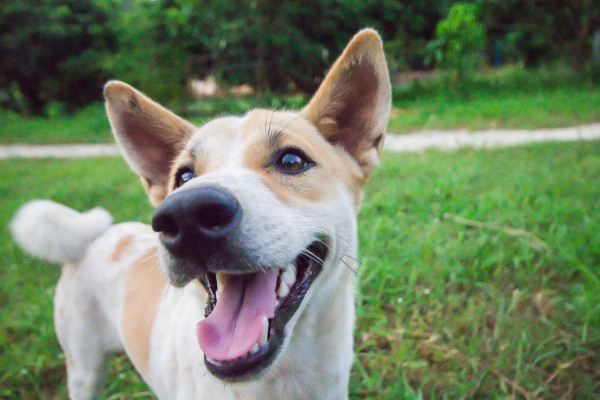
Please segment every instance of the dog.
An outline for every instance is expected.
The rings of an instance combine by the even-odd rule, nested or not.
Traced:
[[[97,398],[102,388],[110,355],[124,351],[158,399],[347,399],[353,352],[357,242],[357,216],[363,197],[363,184],[379,163],[391,106],[391,86],[380,36],[372,29],[364,29],[351,40],[306,107],[297,112],[255,109],[240,117],[225,116],[197,128],[123,82],[111,81],[105,87],[106,108],[113,134],[129,165],[140,177],[151,203],[156,207],[151,226],[135,222],[112,225],[111,216],[103,208],[81,213],[48,200],[31,201],[18,211],[11,224],[13,236],[26,251],[64,266],[56,289],[54,318],[58,339],[66,357],[69,397],[76,400]]]

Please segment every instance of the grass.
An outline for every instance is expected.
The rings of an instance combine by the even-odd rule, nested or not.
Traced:
[[[511,66],[478,74],[461,86],[466,96],[456,94],[456,90],[443,75],[396,85],[393,90],[394,104],[388,130],[393,133],[407,133],[426,129],[461,129],[476,130],[497,128],[518,129],[551,128],[574,126],[600,121],[600,85],[586,74],[575,74],[570,69],[558,66],[532,71],[515,66]],[[0,109],[0,144],[23,143],[29,144],[113,143],[103,105],[94,104],[70,116],[60,115],[50,118],[26,118]],[[272,94],[239,98],[216,97],[173,108],[196,124],[201,124],[215,116],[226,114],[241,114],[254,107],[299,109],[308,101],[307,97],[300,95],[278,97]]]
[[[438,74],[426,79],[414,80],[396,85],[393,89],[394,95],[394,106],[388,132],[403,133],[421,130],[436,129],[456,129],[479,130],[500,128],[507,129],[533,129],[575,126],[600,121],[600,98],[599,71],[592,71],[576,73],[562,64],[558,64],[534,70],[525,69],[519,66],[510,66],[473,74],[467,82],[453,83],[445,74]]]
[[[103,104],[94,104],[71,115],[62,115],[49,118],[37,117],[25,117],[6,110],[0,110],[0,144],[12,144],[16,143],[29,144],[54,144],[77,143],[109,143],[114,142],[104,108]]]
[[[469,100],[459,99],[425,98],[402,103],[402,105],[394,107],[388,128],[389,133],[409,133],[422,130],[441,130],[464,129],[469,131],[495,129],[533,129],[577,126],[600,121],[600,89],[596,87],[568,87],[561,89],[548,89],[533,93],[511,93],[507,94],[481,93],[474,94]]]
[[[597,399],[600,395],[600,246],[600,142],[557,143],[492,150],[464,150],[446,153],[388,154],[368,185],[364,206],[359,217],[362,266],[360,272],[357,328],[355,337],[356,359],[350,382],[351,399]],[[0,266],[0,398],[42,399],[66,397],[63,361],[52,327],[52,296],[60,269],[25,255],[10,240],[6,226],[17,207],[33,198],[51,198],[81,210],[100,205],[112,212],[116,220],[149,220],[151,209],[136,178],[119,157],[83,160],[9,160],[0,162]],[[147,389],[122,356],[111,363],[111,377],[103,398],[120,399],[145,396]]]

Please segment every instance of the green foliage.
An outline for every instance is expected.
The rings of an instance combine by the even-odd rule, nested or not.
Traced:
[[[599,202],[600,141],[516,147],[510,149],[411,154],[384,154],[382,165],[368,182],[363,209],[359,215],[361,256],[357,328],[355,339],[356,357],[350,383],[350,398],[375,400],[548,398],[593,399],[600,389],[598,379],[600,343],[600,279],[598,275],[600,231]],[[153,211],[138,180],[120,157],[82,160],[0,160],[0,266],[0,399],[63,398],[67,395],[64,364],[53,330],[52,299],[60,268],[25,255],[9,237],[7,223],[19,206],[34,198],[50,198],[81,210],[101,205],[113,214],[117,222],[129,220],[148,222]],[[147,388],[123,356],[113,361],[104,399],[148,397]],[[521,229],[525,234],[517,234],[508,228]],[[536,237],[548,246],[537,246]]]
[[[330,7],[323,9],[306,5],[298,1],[284,2],[273,2],[249,0],[240,1],[226,0],[201,2],[186,0],[162,0],[157,2],[165,16],[166,35],[171,43],[176,43],[185,49],[197,75],[215,74],[218,80],[227,84],[249,83],[260,91],[271,90],[284,90],[296,87],[306,91],[313,91],[318,84],[334,53],[329,50],[338,50],[338,41],[346,41],[352,33],[348,28],[339,30],[337,21],[327,18],[339,8],[343,9],[342,13],[349,12],[346,5],[333,2]]]
[[[100,97],[101,88],[106,79],[120,79],[132,84],[165,104],[189,100],[188,80],[214,75],[222,85],[249,84],[260,92],[313,92],[348,41],[358,30],[367,26],[376,28],[383,37],[392,77],[398,72],[426,68],[424,62],[427,56],[437,59],[441,67],[452,72],[451,86],[462,97],[468,92],[463,83],[478,64],[491,61],[497,49],[502,62],[523,63],[527,67],[538,66],[557,58],[565,60],[581,71],[585,69],[591,56],[592,35],[600,25],[600,9],[593,0],[571,0],[560,2],[546,2],[523,0],[475,0],[469,3],[450,0],[367,0],[358,2],[349,0],[293,0],[282,2],[263,0],[37,0],[31,1],[5,0],[0,5],[0,106],[22,113],[53,115],[68,113]]]
[[[436,39],[440,44],[436,55],[439,66],[443,68],[454,69],[461,71],[469,71],[473,70],[482,64],[482,59],[481,54],[484,48],[485,40],[484,26],[478,19],[479,11],[477,5],[461,2],[453,4],[447,17],[438,23],[436,29]]]
[[[591,58],[591,49],[592,35],[600,26],[600,8],[595,0],[566,0],[558,2],[521,0],[477,0],[474,2],[480,5],[482,19],[485,24],[488,37],[493,39],[492,47],[497,44],[501,46],[503,60],[511,62],[523,62],[526,67],[537,67],[557,59],[566,61],[581,69]]]
[[[124,8],[114,20],[111,28],[116,32],[118,40],[118,50],[106,56],[101,63],[107,78],[124,81],[140,90],[159,102],[174,102],[191,98],[187,85],[189,77],[194,75],[189,69],[189,56],[176,41],[166,40],[167,36],[165,32],[164,14],[156,2],[136,1],[128,9]]]
[[[349,40],[359,29],[369,26],[376,27],[389,42],[386,46],[395,68],[406,68],[409,64],[422,65],[423,46],[432,33],[445,5],[452,1],[416,1],[398,2],[394,0],[372,0],[359,2],[338,0],[324,0],[273,2],[262,0],[250,0],[238,1],[227,0],[200,2],[193,0],[159,0],[160,6],[166,16],[170,39],[182,46],[190,56],[195,70],[200,76],[210,73],[217,75],[219,81],[229,84],[248,83],[262,91],[267,90],[279,91],[297,89],[309,94],[314,91],[335,59],[341,52]]]
[[[436,29],[436,39],[429,44],[430,49],[433,53],[440,68],[449,72],[449,83],[465,98],[468,94],[465,85],[472,73],[482,66],[484,61],[483,54],[485,42],[485,34],[484,25],[478,20],[479,10],[475,4],[459,2],[453,4],[447,17],[438,23]]]
[[[105,9],[113,5],[107,0],[104,4],[96,0],[40,0],[24,2],[19,0],[5,0],[0,5],[0,101],[3,106],[24,112],[40,115],[44,113],[44,107],[51,101],[63,102],[69,110],[100,98],[100,90],[104,77],[100,67],[101,61],[114,44],[114,37],[108,28],[108,13]]]

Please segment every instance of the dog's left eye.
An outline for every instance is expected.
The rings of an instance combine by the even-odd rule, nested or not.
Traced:
[[[175,182],[175,189],[181,186],[185,183],[189,181],[194,178],[194,172],[189,168],[182,168],[177,172]]]
[[[282,151],[277,160],[276,165],[277,169],[281,172],[290,174],[294,174],[303,172],[311,167],[315,164],[304,152],[298,149],[293,148]]]

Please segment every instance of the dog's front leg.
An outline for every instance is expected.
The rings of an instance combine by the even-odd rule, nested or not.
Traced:
[[[76,267],[68,264],[63,267],[63,271],[56,290],[55,299],[55,325],[58,338],[66,358],[69,398],[73,400],[97,399],[106,379],[110,355],[116,351],[114,334],[107,332],[109,325],[89,290],[80,284],[82,280]]]

